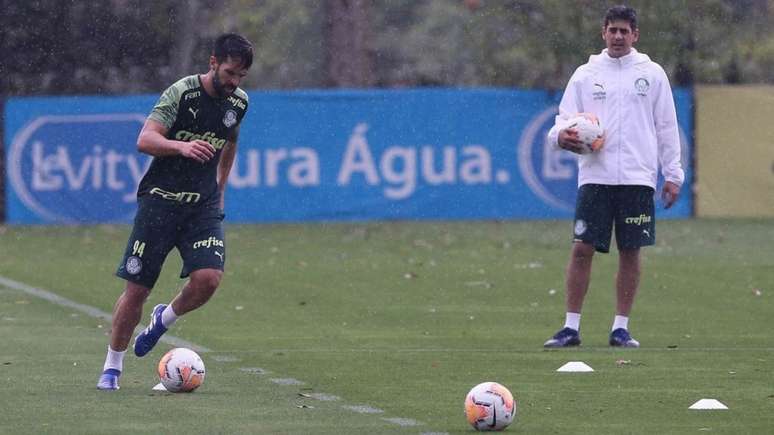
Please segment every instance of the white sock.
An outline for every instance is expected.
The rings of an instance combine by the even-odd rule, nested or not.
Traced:
[[[174,311],[171,302],[164,310],[162,313],[161,318],[162,325],[166,328],[170,328],[176,321],[178,317]]]
[[[581,314],[577,313],[567,312],[566,315],[566,319],[564,327],[573,329],[578,332],[579,326]]]
[[[126,350],[121,352],[115,351],[108,345],[108,350],[105,362],[102,370],[114,369],[122,372],[122,366],[123,360]]]
[[[628,330],[628,322],[629,318],[626,316],[615,315],[614,322],[611,331],[621,328]]]

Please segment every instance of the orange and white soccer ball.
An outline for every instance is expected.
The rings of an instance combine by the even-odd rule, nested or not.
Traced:
[[[199,355],[190,349],[184,348],[174,348],[167,352],[161,359],[158,366],[158,373],[160,381],[167,390],[171,392],[191,392],[198,388],[203,382],[205,375],[205,367],[203,362]]]
[[[568,120],[565,128],[572,128],[577,132],[577,136],[584,146],[580,151],[580,154],[587,154],[599,151],[604,145],[605,140],[604,131],[597,116],[591,113],[579,113]]]
[[[479,431],[499,431],[504,429],[512,423],[516,415],[516,403],[510,391],[502,385],[496,382],[484,382],[473,387],[468,394],[465,400],[465,413],[468,421],[472,427]]]

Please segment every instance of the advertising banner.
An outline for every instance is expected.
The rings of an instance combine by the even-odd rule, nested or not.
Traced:
[[[229,222],[287,222],[386,220],[572,219],[577,181],[577,167],[574,155],[547,145],[545,137],[554,120],[560,94],[536,90],[473,89],[469,90],[418,89],[404,90],[249,92],[250,106],[241,128],[237,157],[226,191],[226,214]],[[152,157],[136,152],[136,137],[158,95],[123,97],[12,98],[6,102],[5,118],[7,222],[17,224],[130,222],[136,206],[135,190]],[[680,202],[669,210],[658,209],[659,218],[690,217],[692,212],[690,152],[693,127],[691,90],[674,90],[683,142],[683,159],[687,179]]]

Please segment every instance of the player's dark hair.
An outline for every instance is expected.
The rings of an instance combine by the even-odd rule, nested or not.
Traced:
[[[229,57],[234,60],[239,59],[242,67],[246,69],[251,66],[253,59],[253,47],[249,40],[239,34],[233,33],[227,33],[219,36],[214,42],[212,54],[219,63],[225,62]]]
[[[628,21],[630,24],[631,30],[637,30],[637,14],[634,8],[622,5],[616,5],[607,10],[604,20],[604,27],[606,28],[611,21]]]

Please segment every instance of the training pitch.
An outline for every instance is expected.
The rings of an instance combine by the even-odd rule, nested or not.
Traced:
[[[656,246],[644,249],[642,283],[629,328],[643,346],[635,350],[610,349],[606,343],[613,316],[613,288],[617,254],[597,255],[581,324],[583,344],[579,349],[546,351],[541,345],[564,321],[564,269],[569,255],[570,221],[344,224],[227,226],[227,270],[220,289],[207,306],[180,319],[168,334],[198,348],[208,371],[202,388],[189,395],[154,391],[156,362],[172,344],[164,342],[142,359],[127,354],[120,392],[97,392],[95,385],[103,363],[110,325],[100,314],[109,313],[124,283],[113,275],[130,229],[126,226],[55,227],[0,227],[0,434],[172,433],[255,434],[471,433],[462,411],[466,391],[482,381],[497,381],[510,389],[517,400],[518,416],[506,432],[530,434],[604,434],[771,433],[774,426],[774,345],[771,322],[774,305],[774,219],[762,220],[693,220],[659,221]],[[179,255],[174,250],[146,306],[143,324],[154,304],[169,301],[181,284]],[[729,410],[689,410],[699,399],[717,399]],[[568,373],[555,371],[569,361],[584,361],[594,372]]]

